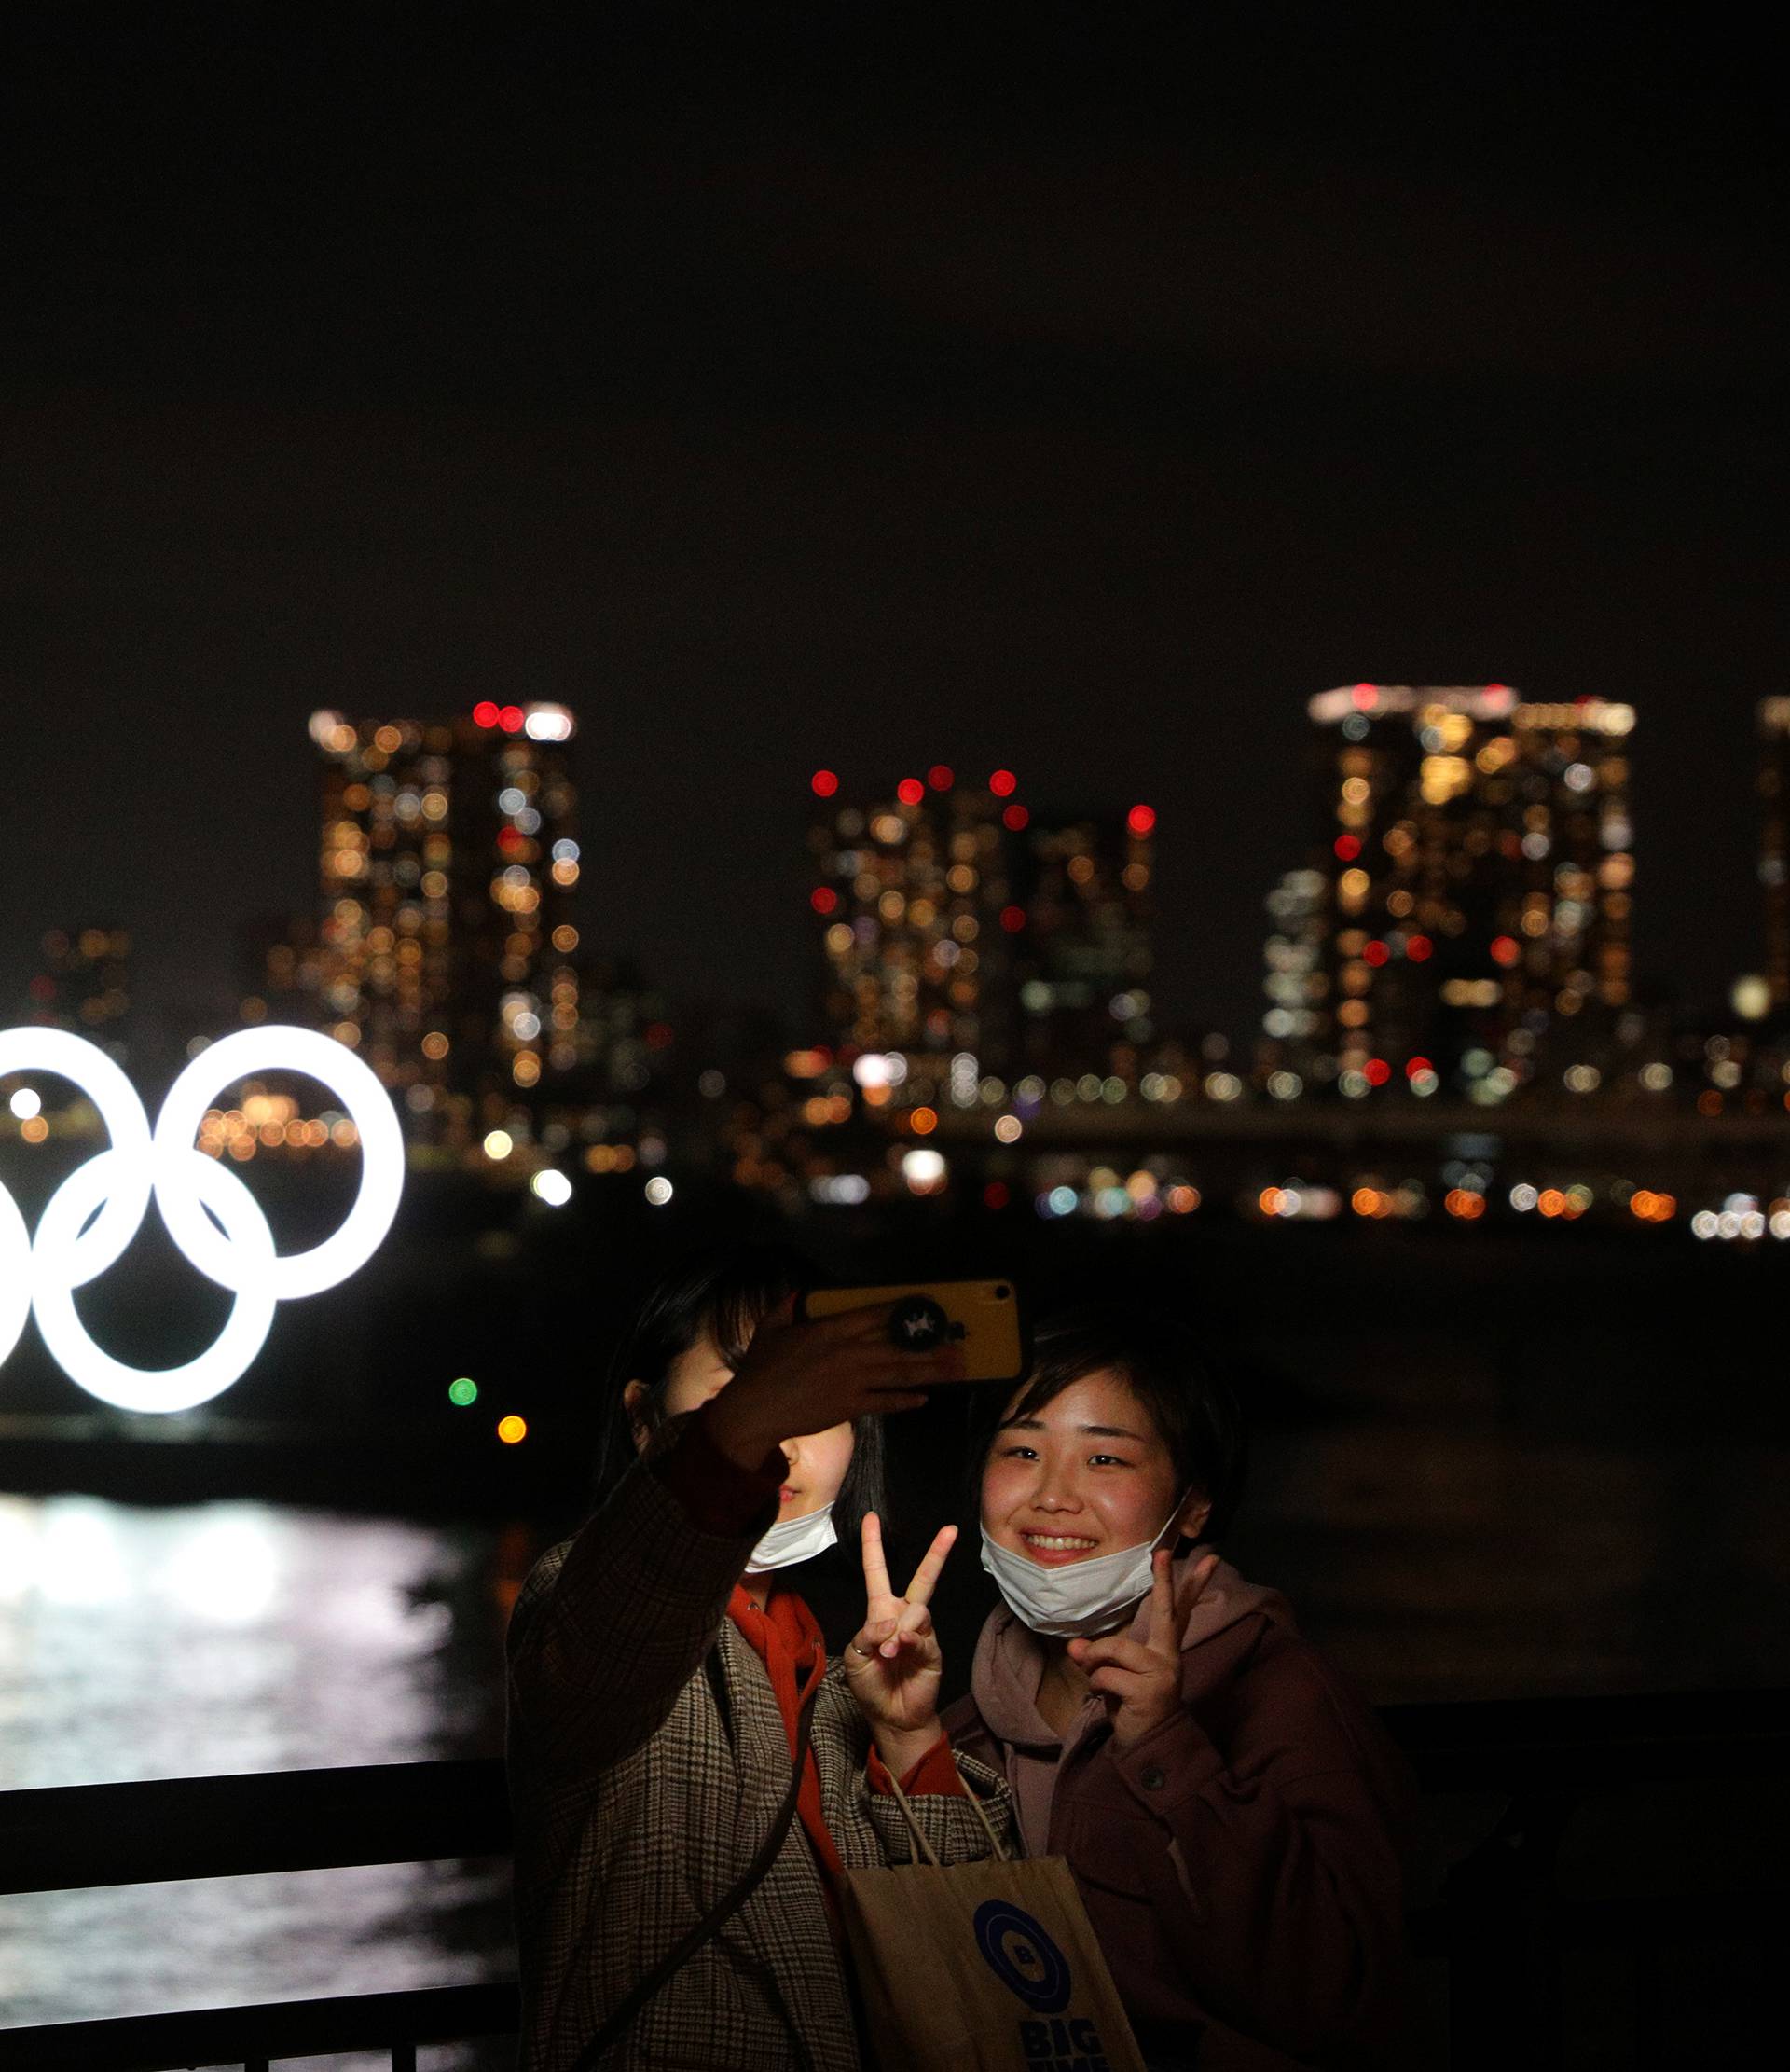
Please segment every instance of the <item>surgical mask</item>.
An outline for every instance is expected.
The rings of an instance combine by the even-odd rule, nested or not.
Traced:
[[[997,1544],[983,1527],[982,1567],[993,1576],[1010,1610],[1034,1633],[1061,1637],[1086,1637],[1109,1631],[1122,1622],[1152,1587],[1152,1556],[1183,1508],[1185,1494],[1152,1540],[1106,1555],[1062,1565],[1045,1565]]]
[[[837,1543],[837,1534],[832,1521],[833,1502],[829,1501],[820,1510],[776,1522],[757,1542],[746,1565],[747,1573],[762,1573],[780,1569],[813,1558]]]

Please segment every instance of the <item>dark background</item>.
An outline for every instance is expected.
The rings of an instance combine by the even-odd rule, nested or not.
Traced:
[[[1759,961],[1750,707],[1782,686],[1783,205],[1778,64],[1729,15],[1457,7],[1381,18],[1335,7],[776,6],[21,11],[9,16],[0,121],[11,159],[1,428],[9,496],[0,593],[11,725],[0,792],[13,864],[0,928],[0,985],[16,993],[45,927],[101,919],[131,926],[149,1005],[226,995],[234,923],[314,896],[311,708],[429,715],[492,696],[564,698],[580,713],[587,943],[637,952],[673,992],[799,1005],[808,945],[799,874],[807,770],[823,761],[867,788],[941,758],[973,775],[1009,763],[1032,798],[1149,799],[1161,812],[1159,1009],[1242,1032],[1258,1001],[1262,893],[1302,850],[1303,699],[1338,681],[1508,682],[1542,699],[1589,693],[1635,701],[1641,971],[1697,996]]]

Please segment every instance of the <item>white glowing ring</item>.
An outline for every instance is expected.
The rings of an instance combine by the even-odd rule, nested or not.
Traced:
[[[216,1212],[230,1243],[249,1264],[223,1330],[211,1347],[180,1368],[143,1371],[116,1359],[94,1341],[76,1313],[72,1285],[64,1273],[49,1271],[47,1264],[74,1257],[74,1238],[88,1216],[105,1199],[117,1167],[117,1153],[103,1153],[83,1164],[57,1189],[42,1214],[34,1250],[37,1270],[33,1304],[44,1342],[64,1372],[90,1394],[120,1409],[164,1414],[188,1409],[215,1397],[241,1376],[265,1344],[274,1315],[276,1258],[271,1232],[254,1196],[236,1174],[197,1150],[183,1153],[182,1184]]]
[[[31,1310],[33,1295],[32,1248],[31,1234],[12,1195],[0,1186],[0,1364],[16,1347]]]
[[[144,1106],[120,1067],[97,1045],[65,1031],[36,1028],[17,1028],[0,1032],[0,1076],[34,1071],[49,1072],[72,1082],[91,1102],[106,1128],[113,1151],[122,1155],[115,1170],[114,1190],[90,1229],[72,1240],[79,1264],[70,1274],[71,1285],[80,1286],[115,1264],[132,1240],[147,1209],[152,1181],[150,1128]]]
[[[34,1240],[12,1196],[0,1185],[0,1363],[10,1354],[32,1310],[48,1348],[72,1380],[101,1400],[135,1412],[174,1412],[211,1400],[241,1375],[265,1342],[277,1301],[318,1292],[359,1270],[386,1236],[396,1212],[404,1180],[404,1147],[396,1112],[375,1074],[345,1047],[311,1030],[271,1026],[240,1032],[210,1046],[178,1076],[152,1135],[143,1106],[121,1070],[96,1046],[69,1033],[34,1028],[0,1031],[0,1075],[42,1070],[71,1080],[90,1098],[110,1133],[110,1147],[75,1169],[50,1196]],[[317,1079],[336,1094],[355,1122],[363,1153],[362,1184],[349,1215],[332,1238],[282,1260],[255,1198],[234,1173],[193,1147],[212,1096],[255,1071],[290,1071]],[[152,1190],[172,1239],[196,1268],[238,1297],[217,1342],[184,1367],[151,1373],[117,1361],[95,1343],[76,1314],[73,1293],[117,1262],[140,1228]]]
[[[300,1072],[324,1084],[337,1096],[356,1126],[363,1154],[361,1187],[350,1214],[333,1236],[309,1250],[275,1260],[272,1292],[275,1299],[294,1299],[320,1292],[350,1277],[371,1257],[391,1228],[401,1196],[405,1166],[401,1127],[390,1099],[372,1070],[345,1046],[317,1032],[276,1025],[240,1031],[209,1046],[180,1073],[165,1100],[155,1129],[154,1189],[164,1221],[176,1244],[198,1269],[220,1286],[234,1292],[244,1289],[236,1245],[207,1218],[197,1193],[172,1180],[188,1170],[178,1155],[191,1148],[214,1093],[255,1071]]]

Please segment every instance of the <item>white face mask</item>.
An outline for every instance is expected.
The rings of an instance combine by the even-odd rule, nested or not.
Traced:
[[[747,1573],[764,1573],[786,1568],[817,1556],[837,1543],[837,1535],[832,1521],[833,1501],[829,1501],[820,1510],[776,1522],[759,1540],[746,1565]]]
[[[1105,1555],[1063,1565],[1045,1565],[997,1544],[983,1527],[982,1567],[993,1576],[1012,1613],[1033,1632],[1053,1637],[1085,1637],[1108,1632],[1122,1622],[1152,1587],[1152,1555],[1178,1516],[1187,1499],[1184,1494],[1153,1540]]]

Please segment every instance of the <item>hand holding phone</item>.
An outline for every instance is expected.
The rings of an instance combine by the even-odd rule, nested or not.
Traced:
[[[813,1319],[861,1309],[888,1308],[888,1341],[906,1356],[920,1358],[944,1346],[956,1346],[963,1359],[960,1376],[963,1381],[1016,1383],[1029,1372],[1031,1352],[1029,1329],[1016,1283],[1010,1280],[963,1280],[810,1290],[803,1300],[800,1314]]]

